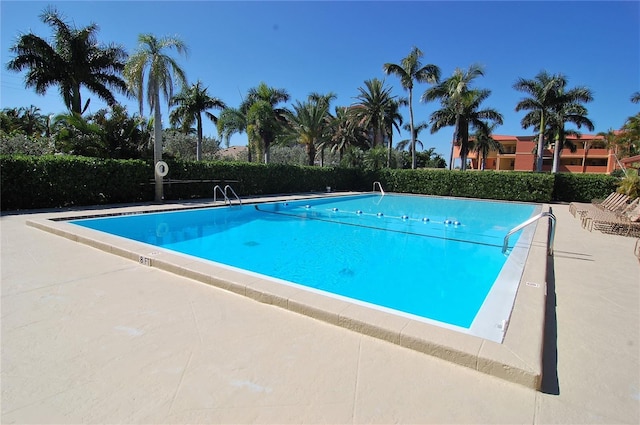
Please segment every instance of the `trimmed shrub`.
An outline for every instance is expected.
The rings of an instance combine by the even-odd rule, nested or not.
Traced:
[[[609,175],[597,174],[580,174],[559,173],[555,175],[553,195],[553,201],[570,202],[589,202],[594,199],[603,199],[616,190],[620,179]]]
[[[518,172],[495,172],[491,171],[475,172],[470,171],[464,172],[438,169],[398,170],[390,170],[386,169],[378,172],[379,179],[386,190],[396,192],[426,194],[430,195],[464,197],[531,202],[551,202],[554,185],[554,176],[550,174],[545,174]]]
[[[361,171],[354,169],[346,169],[327,167],[318,167],[275,164],[262,164],[239,162],[208,161],[194,162],[167,160],[169,168],[168,178],[179,180],[221,180],[221,183],[192,183],[186,184],[180,183],[165,186],[165,199],[213,198],[213,188],[215,184],[223,185],[230,184],[239,196],[322,191],[328,186],[335,190],[365,190]]]
[[[438,169],[387,169],[372,171],[350,168],[314,167],[277,164],[261,164],[241,162],[206,161],[197,162],[166,159],[170,169],[167,178],[178,180],[220,180],[219,185],[230,184],[240,197],[259,195],[324,191],[327,186],[338,191],[372,191],[373,181],[380,181],[386,191],[393,192],[531,202],[587,202],[595,198],[603,198],[616,189],[619,178],[603,175],[583,175],[515,172],[473,171],[462,172]],[[0,156],[1,210],[41,208],[151,201],[154,195],[153,168],[151,163],[138,160],[117,160],[67,156]],[[212,198],[215,182],[166,184],[164,192],[166,200]]]
[[[145,194],[144,178],[151,174],[150,166],[143,161],[135,160],[117,160],[71,156],[0,156],[1,206],[2,210],[58,207],[129,202],[149,199],[152,193]]]

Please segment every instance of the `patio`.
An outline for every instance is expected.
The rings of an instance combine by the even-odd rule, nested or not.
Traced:
[[[520,423],[639,423],[640,415],[640,266],[634,254],[635,239],[584,231],[565,205],[552,205],[557,221],[555,251],[548,278],[548,301],[556,305],[548,318],[542,393],[408,349],[144,265],[26,226],[26,221],[40,216],[39,212],[1,217],[2,337],[2,423]]]

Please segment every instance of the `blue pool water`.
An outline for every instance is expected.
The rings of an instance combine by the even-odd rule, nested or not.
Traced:
[[[509,230],[532,216],[535,205],[388,194],[339,197],[203,209],[76,220],[72,223],[193,256],[272,277],[377,306],[463,328],[470,327],[508,258],[501,250],[504,237]],[[516,245],[519,233],[510,238],[510,246]]]

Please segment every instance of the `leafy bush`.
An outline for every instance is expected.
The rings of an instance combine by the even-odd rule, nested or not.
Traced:
[[[521,172],[494,172],[490,171],[478,172],[465,172],[435,169],[399,170],[391,170],[385,169],[378,172],[379,178],[386,190],[395,192],[427,194],[431,195],[465,197],[532,202],[550,202],[552,197],[554,177],[550,174],[527,173]]]
[[[328,185],[335,190],[362,190],[363,186],[360,171],[356,169],[345,169],[326,167],[299,166],[280,164],[261,164],[241,162],[213,161],[190,162],[173,160],[167,160],[169,167],[169,173],[167,177],[178,180],[221,180],[218,184],[222,185],[229,183],[240,196],[318,191],[324,191]],[[217,183],[207,183],[173,184],[165,187],[165,199],[209,198],[213,196],[213,186]]]
[[[600,174],[580,174],[558,173],[555,177],[553,196],[553,201],[574,202],[589,202],[594,199],[604,199],[611,193],[616,191],[617,185],[620,179],[612,176]]]
[[[1,204],[2,210],[15,209],[59,207],[65,206],[131,202],[150,198],[151,194],[145,195],[143,183],[146,176],[151,174],[150,165],[138,160],[116,160],[68,156],[0,156]]]
[[[573,201],[587,202],[594,198],[603,198],[616,189],[619,179],[604,175],[582,175],[516,172],[465,172],[436,169],[388,169],[364,171],[360,168],[336,168],[220,161],[205,161],[197,162],[165,159],[169,166],[168,178],[176,180],[219,180],[220,185],[230,184],[239,196],[245,196],[322,191],[328,186],[337,191],[371,191],[374,181],[380,181],[385,191],[394,192],[532,202]],[[1,210],[56,207],[142,201],[153,200],[153,168],[151,163],[138,160],[117,160],[67,156],[0,156]],[[164,192],[166,200],[212,198],[215,182],[166,184]]]
[[[53,138],[44,136],[40,137],[28,136],[21,133],[14,133],[8,134],[3,131],[0,131],[0,155],[45,155],[55,153],[55,142]]]
[[[618,182],[617,192],[629,196],[634,199],[638,197],[640,193],[640,177],[637,170],[632,168],[625,169],[625,175],[623,179]]]

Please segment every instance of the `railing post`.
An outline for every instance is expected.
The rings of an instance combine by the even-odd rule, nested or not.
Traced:
[[[510,230],[505,237],[503,242],[502,253],[506,253],[508,246],[508,241],[510,236],[528,225],[533,223],[539,219],[543,217],[549,217],[551,224],[548,234],[547,242],[548,244],[548,255],[553,255],[553,246],[555,234],[556,217],[553,214],[551,208],[550,208],[549,212],[543,212],[529,219],[517,226]]]
[[[382,196],[386,195],[385,194],[385,193],[380,182],[379,181],[375,181],[373,184],[373,191],[375,191],[376,187],[377,184],[379,188]]]
[[[550,206],[549,211],[549,216],[550,224],[548,232],[548,255],[552,257],[554,250],[554,240],[555,236],[556,218],[554,214],[552,213],[552,209]]]

